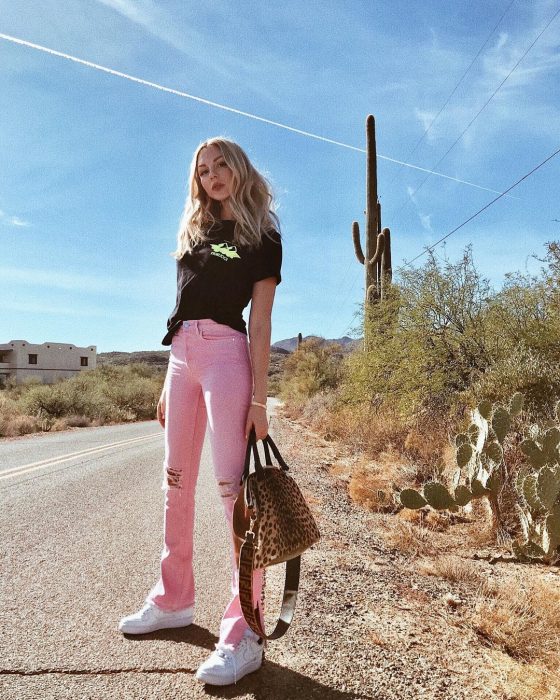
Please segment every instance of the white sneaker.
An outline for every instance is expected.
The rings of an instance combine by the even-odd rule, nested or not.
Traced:
[[[195,676],[197,680],[213,685],[226,685],[234,683],[247,674],[256,671],[261,667],[263,658],[263,639],[255,639],[250,628],[236,646],[215,644],[216,648],[209,658],[199,666]]]
[[[144,606],[138,612],[125,617],[120,620],[119,626],[119,630],[124,633],[131,634],[141,634],[164,628],[174,628],[186,626],[192,623],[194,619],[194,606],[185,609],[173,611],[165,611],[150,602],[146,602]]]

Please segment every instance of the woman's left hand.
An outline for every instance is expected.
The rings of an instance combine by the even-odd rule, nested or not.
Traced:
[[[255,428],[256,440],[261,440],[268,435],[268,422],[266,409],[261,406],[251,405],[248,411],[245,429],[245,437],[247,441],[253,424]]]

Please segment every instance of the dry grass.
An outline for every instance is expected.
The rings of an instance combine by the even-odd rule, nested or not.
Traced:
[[[14,415],[12,416],[4,416],[0,418],[0,436],[9,437],[14,437],[40,431],[41,427],[37,422],[34,417],[25,415]]]
[[[74,415],[67,416],[56,419],[53,423],[51,429],[52,432],[59,431],[63,431],[71,427],[89,427],[94,425],[94,420],[86,416],[74,414]]]
[[[478,634],[491,646],[500,649],[518,661],[540,664],[546,669],[556,672],[560,666],[560,590],[553,588],[551,584],[540,581],[534,581],[522,587],[513,583],[495,584],[483,583],[477,592],[474,611],[469,621]]]
[[[507,700],[558,700],[560,697],[560,681],[557,674],[551,671],[539,664],[526,664],[514,663],[507,672],[505,684],[508,692]]]
[[[410,458],[423,464],[429,466],[435,463],[440,459],[444,460],[446,464],[453,464],[455,457],[455,449],[450,445],[445,436],[445,429],[441,425],[439,420],[432,423],[426,424],[422,427],[414,427],[409,430],[403,446],[403,452],[407,454]]]
[[[490,528],[488,522],[481,520],[463,523],[464,517],[447,511],[437,511],[425,508],[416,510],[403,509],[395,515],[385,515],[382,525],[386,542],[395,549],[414,557],[425,555],[430,556],[435,555],[440,556],[473,552],[478,548],[492,543]],[[446,566],[444,561],[442,567]]]
[[[420,574],[434,576],[454,582],[460,582],[473,583],[478,586],[482,585],[485,579],[473,562],[458,556],[445,554],[433,559],[426,559],[418,562],[416,569]]]
[[[330,437],[332,428],[331,423],[331,419],[333,411],[332,408],[335,396],[333,392],[326,392],[322,391],[310,397],[301,409],[300,417],[304,424],[316,432],[324,437]]]
[[[399,508],[393,497],[395,484],[400,488],[409,480],[409,476],[406,465],[400,463],[386,453],[381,456],[381,461],[377,462],[361,459],[351,470],[348,488],[350,497],[356,502],[368,509],[375,512],[394,512]]]
[[[330,465],[329,472],[330,474],[339,478],[343,480],[349,481],[352,475],[353,467],[347,462],[337,462]]]
[[[450,527],[452,523],[451,515],[445,511],[438,511],[430,509],[419,509],[415,510],[403,509],[398,514],[399,519],[411,524],[418,526],[420,528],[425,528],[431,532],[446,532]]]
[[[386,408],[383,412],[373,411],[369,406],[361,404],[355,405],[337,405],[324,397],[322,405],[313,404],[307,413],[314,412],[313,424],[332,437],[341,441],[352,451],[362,451],[371,459],[377,459],[384,452],[402,452],[408,431],[397,414]]]
[[[391,547],[401,552],[409,555],[413,557],[424,556],[437,554],[439,550],[434,542],[433,533],[427,528],[417,526],[400,518],[387,515],[382,517],[386,520],[379,523],[384,525],[384,540]]]

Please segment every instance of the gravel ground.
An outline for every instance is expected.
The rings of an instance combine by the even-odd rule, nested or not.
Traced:
[[[271,423],[276,442],[292,473],[312,507],[322,536],[321,540],[303,555],[299,598],[294,621],[284,640],[269,642],[267,661],[299,674],[300,692],[293,697],[354,698],[374,698],[378,700],[402,700],[406,698],[428,698],[432,700],[472,700],[507,697],[498,690],[499,676],[487,649],[483,647],[473,631],[461,625],[445,598],[447,594],[460,595],[460,590],[443,580],[411,571],[409,560],[384,544],[379,525],[379,517],[352,502],[348,495],[346,483],[330,473],[330,466],[344,453],[339,446],[325,441],[313,432],[281,416],[281,409]],[[268,570],[268,590],[276,591],[280,584],[279,566]],[[267,619],[276,609],[267,592]],[[260,673],[262,685],[268,685],[266,661]],[[273,672],[269,684],[275,684]]]

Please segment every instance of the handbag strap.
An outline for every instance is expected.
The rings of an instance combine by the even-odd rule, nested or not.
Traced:
[[[281,609],[278,620],[272,633],[267,635],[260,621],[258,606],[253,609],[253,573],[255,549],[254,544],[254,535],[253,531],[247,531],[245,540],[240,548],[239,559],[239,597],[242,610],[247,623],[254,632],[266,640],[279,638],[285,634],[291,624],[295,610],[299,585],[301,559],[301,555],[286,561],[285,581]],[[251,449],[253,453],[257,478],[264,478],[264,472],[260,459],[254,426],[252,426],[247,444],[244,469],[240,484],[245,484],[245,503],[249,505],[248,481]],[[269,447],[282,469],[287,471],[288,467],[271,437],[268,435],[262,440],[264,448],[266,464],[273,467]]]
[[[301,557],[300,555],[286,561],[286,567],[284,589],[281,609],[278,620],[272,633],[267,635],[261,623],[258,608],[253,608],[253,582],[254,546],[254,533],[248,531],[244,542],[241,547],[239,561],[239,597],[242,610],[246,622],[255,633],[267,640],[279,638],[286,633],[292,621],[295,610],[299,585]]]
[[[269,444],[278,462],[283,470],[288,471],[289,468],[279,451],[270,434],[267,434],[263,440],[265,448],[265,452],[269,457],[268,448]],[[266,463],[271,463],[268,459]]]
[[[243,473],[240,482],[240,486],[247,479],[250,469],[250,455],[252,449],[257,478],[262,479],[264,474],[258,450],[255,429],[252,425],[247,443]],[[281,455],[276,445],[268,433],[262,440],[265,454],[265,464],[272,466],[272,462],[269,447],[272,451],[280,466],[283,470],[287,471],[289,467]]]

